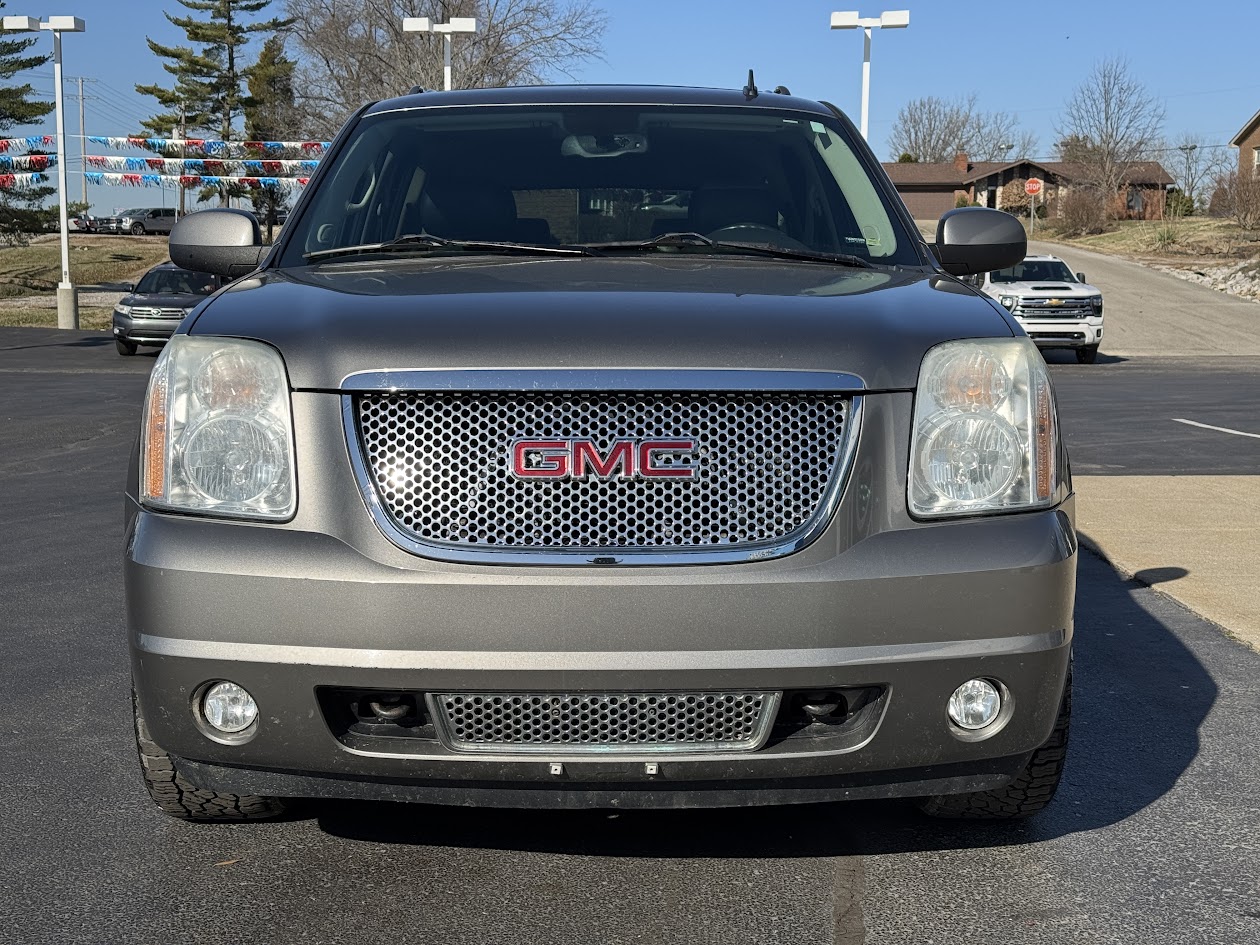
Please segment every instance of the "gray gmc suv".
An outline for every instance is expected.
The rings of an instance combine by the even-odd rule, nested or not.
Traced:
[[[832,106],[751,87],[739,91],[620,87],[559,87],[416,93],[361,108],[341,131],[274,246],[262,246],[256,220],[244,211],[208,210],[182,218],[169,242],[176,265],[234,279],[183,322],[152,370],[126,501],[125,572],[137,739],[144,778],[159,808],[190,821],[276,816],[290,798],[371,798],[461,805],[683,807],[908,797],[936,816],[1025,817],[1049,803],[1063,771],[1068,729],[1077,540],[1069,469],[1045,363],[1010,314],[957,277],[1009,267],[1025,256],[1024,230],[1012,216],[980,208],[947,212],[929,247],[851,122]]]

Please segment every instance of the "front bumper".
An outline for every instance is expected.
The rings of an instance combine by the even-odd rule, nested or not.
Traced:
[[[112,332],[115,339],[143,345],[161,345],[168,341],[182,322],[183,318],[137,318],[122,314],[115,309],[112,314]]]
[[[779,560],[748,564],[659,568],[512,568],[415,562],[409,569],[382,564],[332,535],[138,512],[130,522],[125,565],[134,681],[155,742],[177,757],[190,781],[207,789],[288,796],[353,797],[508,806],[679,806],[793,802],[948,793],[996,788],[1014,776],[1051,733],[1070,656],[1076,551],[1070,500],[1060,509],[878,532],[836,553],[822,545]],[[341,738],[325,717],[319,694],[328,688],[423,691],[587,691],[881,688],[885,699],[863,728],[844,737],[785,737],[748,753],[591,756],[557,749],[543,754],[461,752],[432,741],[380,750]],[[257,735],[244,744],[224,745],[205,737],[194,715],[195,694],[207,681],[231,679],[253,693],[261,709]],[[953,688],[975,675],[999,680],[1010,692],[1012,712],[989,738],[960,738],[944,710]]]
[[[1077,320],[1071,319],[1037,319],[1016,317],[1020,324],[1028,335],[1040,348],[1070,348],[1100,345],[1103,334],[1102,318]]]

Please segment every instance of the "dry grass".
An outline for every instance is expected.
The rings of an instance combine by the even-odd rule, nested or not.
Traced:
[[[167,259],[167,241],[165,237],[143,237],[100,235],[82,235],[70,237],[70,266],[72,282],[81,286],[115,282],[129,282],[149,268]],[[60,248],[58,240],[52,239],[21,247],[0,247],[0,298],[53,293],[60,278]]]
[[[53,328],[57,327],[57,309],[47,307],[35,307],[27,308],[9,305],[0,308],[0,327],[36,327]],[[80,327],[85,330],[109,330],[111,326],[112,307],[79,306]]]
[[[1039,228],[1036,238],[1143,261],[1154,261],[1172,265],[1195,263],[1227,263],[1252,258],[1260,258],[1260,232],[1244,231],[1231,221],[1218,218],[1194,216],[1160,221],[1123,221],[1115,223],[1104,233],[1069,239],[1055,235],[1052,230]]]

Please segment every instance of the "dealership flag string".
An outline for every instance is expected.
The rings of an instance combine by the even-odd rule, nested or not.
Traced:
[[[89,183],[100,185],[142,187],[180,186],[189,189],[193,188],[236,184],[251,189],[265,188],[287,193],[304,186],[308,183],[310,177],[259,177],[204,175],[168,175],[152,173],[127,173],[87,172],[85,176]]]

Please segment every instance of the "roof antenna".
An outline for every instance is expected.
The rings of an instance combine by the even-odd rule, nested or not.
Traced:
[[[747,85],[742,90],[746,99],[750,100],[757,97],[759,93],[755,85],[754,74],[753,69],[749,68]]]

